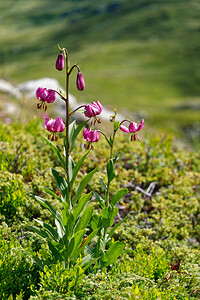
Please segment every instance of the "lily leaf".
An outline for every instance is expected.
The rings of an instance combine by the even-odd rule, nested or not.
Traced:
[[[81,157],[77,163],[74,168],[72,177],[70,183],[70,187],[71,189],[76,178],[77,174],[81,167],[85,159],[86,158],[90,151],[87,152]]]
[[[65,169],[66,169],[66,165],[65,161],[61,155],[59,149],[50,141],[44,136],[42,135],[43,138],[53,151],[56,155],[61,163],[62,167]]]
[[[108,181],[108,185],[109,185],[111,181],[115,178],[115,174],[113,161],[114,160],[110,159],[107,165],[107,171]]]
[[[92,194],[92,192],[89,193],[81,197],[78,202],[76,206],[74,207],[73,212],[74,219],[76,220],[77,218],[82,212],[86,204],[90,199]]]
[[[99,203],[101,207],[102,208],[106,207],[105,206],[104,200],[103,199],[97,192],[93,191],[94,196],[95,196]]]
[[[111,245],[111,247],[107,250],[106,255],[107,260],[105,264],[106,268],[107,267],[115,262],[117,259],[123,252],[125,245],[125,243],[123,242],[116,241],[115,243]]]
[[[128,214],[124,219],[119,222],[113,227],[112,228],[109,233],[108,236],[109,237],[111,237],[115,231],[128,217]]]
[[[91,179],[93,175],[96,171],[96,169],[94,169],[90,172],[83,178],[78,187],[75,195],[73,199],[72,200],[72,204],[75,205],[75,204],[81,196],[82,193],[85,188]]]
[[[77,137],[79,133],[86,124],[88,121],[89,120],[85,121],[80,124],[76,127],[76,125],[75,121],[70,124],[71,127],[71,124],[73,128],[71,133],[70,134],[69,145],[70,143],[70,151],[72,151],[73,150],[75,146],[75,142]]]
[[[67,203],[70,207],[70,205],[68,197],[69,196],[68,193],[68,185],[66,181],[59,173],[59,172],[54,169],[52,169],[52,173],[56,181],[56,185],[61,194],[63,198]]]
[[[121,189],[113,195],[111,202],[111,205],[114,206],[115,206],[120,199],[126,194],[128,193],[128,189],[127,188],[123,188]]]
[[[86,208],[82,214],[82,215],[77,225],[76,224],[75,232],[77,232],[81,230],[86,228],[92,216],[94,208],[93,205],[91,205]]]

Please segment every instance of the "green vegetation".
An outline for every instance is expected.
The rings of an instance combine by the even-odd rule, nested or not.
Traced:
[[[41,119],[31,116],[36,102],[25,99],[16,100],[0,93],[0,299],[7,300],[83,299],[88,300],[103,299],[186,300],[200,298],[200,193],[199,187],[200,177],[199,151],[191,151],[191,145],[198,150],[200,117],[199,112],[199,30],[200,24],[199,17],[200,5],[197,0],[180,0],[163,2],[158,0],[104,0],[99,3],[89,0],[80,1],[48,0],[39,1],[9,0],[0,3],[0,77],[19,83],[26,80],[44,77],[48,74],[54,74],[64,87],[62,73],[54,71],[56,43],[69,49],[72,64],[78,56],[86,84],[86,89],[79,98],[75,84],[69,88],[81,103],[90,100],[100,100],[102,104],[121,108],[122,112],[133,120],[145,118],[145,130],[141,137],[142,142],[130,142],[124,133],[117,133],[114,153],[120,153],[120,159],[115,162],[115,176],[109,191],[111,198],[120,189],[129,191],[117,205],[119,212],[115,218],[116,229],[106,249],[110,250],[115,242],[124,246],[125,253],[121,255],[117,262],[110,265],[102,264],[100,269],[91,264],[84,273],[82,266],[82,261],[86,253],[82,253],[74,262],[74,266],[65,268],[63,264],[55,260],[47,244],[29,229],[36,224],[36,219],[47,224],[48,228],[55,226],[52,215],[32,197],[31,193],[48,200],[51,206],[62,209],[59,200],[60,192],[49,169],[54,168],[54,174],[64,174],[58,159],[41,137],[41,133],[45,135]],[[101,138],[94,150],[90,152],[73,182],[74,186],[78,187],[82,179],[98,165],[98,171],[84,188],[83,193],[98,192],[100,202],[104,192],[104,186],[99,184],[99,176],[106,182],[105,164],[109,159],[109,150],[105,140]],[[94,211],[89,228],[94,230],[97,226],[99,206],[93,194],[91,200]],[[85,152],[81,134],[74,149],[73,158],[76,163]],[[20,112],[7,120],[5,103],[17,104]],[[169,135],[173,132],[186,143],[181,148],[178,140]],[[97,235],[87,248],[88,252],[98,243]],[[59,150],[63,148],[64,138],[60,136],[57,145]],[[41,186],[50,188],[53,192],[46,195]],[[44,267],[37,265],[36,261],[51,262]],[[41,112],[34,111],[34,115],[41,117]],[[116,226],[125,217],[125,221]],[[99,249],[103,246],[99,242]]]
[[[27,228],[34,223],[34,219],[39,219],[54,226],[52,220],[47,210],[41,207],[27,192],[34,192],[43,198],[43,192],[38,186],[50,186],[57,194],[56,185],[49,171],[50,166],[60,171],[59,162],[54,154],[44,142],[39,133],[41,124],[39,119],[32,119],[23,127],[19,122],[8,125],[0,124],[0,247],[0,298],[4,300],[9,299],[42,299],[84,299],[88,300],[101,299],[153,299],[198,299],[200,295],[199,283],[200,273],[200,243],[199,226],[200,222],[199,183],[200,178],[199,153],[180,150],[171,142],[173,138],[155,135],[149,139],[142,142],[129,142],[123,134],[117,134],[117,141],[114,151],[121,152],[120,159],[116,165],[116,177],[109,193],[114,194],[119,187],[127,187],[129,192],[122,200],[119,209],[119,216],[115,219],[118,223],[118,217],[124,218],[128,214],[126,221],[119,226],[114,235],[114,239],[126,242],[126,253],[119,259],[118,263],[98,271],[91,267],[84,275],[78,265],[74,268],[64,269],[60,263],[45,267],[42,272],[34,262],[33,256],[47,259],[51,259],[47,246],[38,239],[33,238]],[[108,157],[108,148],[106,142],[101,138],[97,147],[89,154],[76,181],[80,182],[81,178],[98,164],[100,174],[103,180],[106,172],[103,168]],[[102,195],[103,191],[99,183],[99,178],[96,173],[86,189],[86,193],[92,189]],[[82,138],[80,135],[74,154],[75,162],[84,151]],[[53,206],[57,207],[60,203],[49,195],[49,200]],[[63,138],[58,139],[58,147],[63,146]],[[100,206],[94,201],[95,211]]]
[[[98,3],[90,0],[79,1],[49,0],[38,1],[12,0],[0,3],[0,76],[18,83],[30,79],[44,77],[48,74],[54,74],[61,84],[65,84],[60,73],[53,73],[55,60],[55,52],[58,44],[68,48],[72,63],[80,62],[86,83],[86,91],[77,99],[82,102],[88,102],[88,99],[99,100],[105,105],[109,105],[129,110],[143,116],[150,126],[174,133],[198,149],[199,143],[199,125],[200,121],[199,112],[199,82],[200,78],[199,67],[199,50],[200,5],[198,0],[170,0],[166,1],[154,0],[104,0]],[[70,88],[74,95],[78,96],[75,85]]]

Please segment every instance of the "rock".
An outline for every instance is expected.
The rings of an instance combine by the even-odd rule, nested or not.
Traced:
[[[35,80],[30,80],[19,84],[15,87],[7,81],[0,79],[0,91],[2,91],[10,94],[14,96],[18,99],[24,95],[25,97],[32,98],[36,98],[35,93],[38,87],[44,87],[48,89],[53,89],[59,92],[60,91],[64,91],[63,87],[62,87],[56,79],[45,77],[47,78],[42,78]],[[58,116],[64,119],[65,119],[65,102],[61,100],[60,99],[58,95],[56,95],[56,99],[55,106],[55,111]],[[110,116],[114,114],[115,113],[111,110],[110,110],[103,106],[103,110],[100,116],[100,117],[103,121],[109,121]],[[76,99],[73,95],[69,94],[69,103],[72,108],[72,111],[76,109],[78,107],[84,104],[91,104],[89,103],[78,103]],[[83,107],[82,112],[76,112],[74,116],[73,117],[79,122],[81,122],[87,119],[83,113],[84,109]],[[124,118],[124,116],[118,113],[117,116],[117,121],[121,121],[126,118]]]
[[[12,84],[7,81],[3,79],[0,79],[0,91],[2,91],[3,92],[11,95],[18,99],[19,99],[23,96],[22,95],[18,88],[14,87]]]
[[[38,87],[43,87],[49,89],[53,89],[59,92],[60,91],[64,91],[63,87],[62,87],[56,79],[45,77],[47,78],[42,78],[35,80],[30,80],[22,83],[17,86],[20,92],[24,93],[27,96],[25,97],[33,98],[35,97],[35,93]],[[74,105],[77,102],[75,97],[74,96],[70,94],[69,97],[70,105]],[[56,99],[60,99],[58,95],[57,94]]]
[[[65,103],[64,101],[61,101],[57,102],[57,105],[55,109],[56,114],[60,117],[64,119],[65,119]],[[102,121],[108,121],[110,120],[110,116],[114,115],[114,111],[112,111],[108,109],[105,107],[103,107],[102,112],[99,117]],[[83,112],[84,110],[84,108],[82,108],[73,115],[72,118],[77,120],[78,123],[82,122],[88,119],[89,118],[86,118]],[[80,106],[89,104],[91,103],[77,103],[77,102],[73,104],[72,107],[71,112]],[[117,114],[117,120],[121,122],[121,121],[125,119],[125,117],[118,113]]]

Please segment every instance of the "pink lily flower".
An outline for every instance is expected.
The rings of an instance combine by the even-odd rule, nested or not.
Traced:
[[[90,118],[94,118],[94,126],[96,122],[101,123],[101,120],[95,116],[99,115],[102,111],[102,106],[100,102],[98,101],[96,102],[92,102],[92,103],[85,106],[85,111],[84,113],[86,117]]]
[[[139,131],[143,128],[144,124],[144,120],[142,119],[138,127],[137,125],[138,124],[134,122],[130,122],[128,129],[126,126],[122,125],[120,125],[120,129],[124,132],[129,133],[134,133]],[[136,139],[140,139],[139,138],[137,134],[132,134],[131,137],[131,141],[133,140],[135,141]]]
[[[93,131],[89,128],[90,129],[84,128],[83,135],[83,137],[86,141],[91,142],[97,142],[99,139],[99,132],[96,130]]]
[[[55,91],[51,90],[52,89],[47,90],[46,88],[39,87],[36,91],[36,96],[39,101],[41,101],[41,103],[38,103],[37,106],[38,109],[44,108],[45,112],[47,108],[47,105],[44,103],[53,103],[55,100]]]
[[[58,138],[56,135],[56,132],[63,132],[65,129],[65,125],[62,119],[61,118],[53,119],[46,118],[44,124],[45,130],[46,128],[49,132],[53,133],[49,135],[48,138],[49,139],[52,141],[54,141],[54,138],[57,142]]]
[[[48,93],[47,100],[46,99],[47,103],[53,103],[55,101],[56,95],[55,96],[55,91],[54,91],[50,89],[48,89]]]
[[[90,144],[93,142],[98,142],[99,138],[99,132],[96,130],[93,131],[89,128],[90,129],[84,128],[83,135],[84,140],[88,142],[88,143],[83,146],[88,149],[90,148]],[[91,146],[91,149],[93,149],[93,146]]]

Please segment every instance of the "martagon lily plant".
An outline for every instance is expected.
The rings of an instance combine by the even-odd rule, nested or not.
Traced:
[[[83,272],[93,264],[98,268],[107,267],[116,262],[117,258],[123,253],[125,245],[123,242],[115,241],[111,238],[115,230],[124,220],[121,221],[114,225],[114,219],[118,212],[116,205],[121,198],[129,191],[123,187],[110,198],[110,186],[115,177],[114,165],[119,156],[113,154],[113,149],[116,132],[120,129],[125,132],[131,134],[131,140],[135,141],[139,136],[135,133],[141,130],[144,124],[144,120],[141,121],[139,126],[134,122],[127,120],[120,122],[116,120],[116,109],[110,119],[113,124],[113,133],[109,138],[100,130],[96,130],[89,128],[84,128],[89,119],[91,126],[101,122],[99,115],[102,113],[102,104],[98,101],[83,105],[70,112],[69,101],[69,81],[72,71],[77,70],[77,74],[76,85],[78,90],[83,91],[85,88],[85,82],[79,66],[75,64],[70,69],[68,51],[64,48],[59,47],[60,51],[56,63],[56,69],[60,71],[65,69],[66,87],[66,92],[65,96],[56,90],[39,87],[36,91],[36,97],[39,101],[36,108],[47,110],[47,106],[55,101],[56,94],[60,97],[61,101],[65,101],[66,115],[65,121],[58,117],[54,119],[45,118],[44,127],[49,133],[47,138],[43,136],[44,139],[57,156],[65,174],[64,178],[57,170],[52,169],[52,173],[55,180],[57,188],[60,193],[59,197],[53,190],[46,187],[41,187],[42,190],[59,201],[63,207],[60,210],[52,206],[47,200],[36,195],[33,195],[36,200],[50,212],[55,221],[55,227],[38,220],[36,220],[40,226],[29,226],[29,229],[47,241],[51,256],[47,258],[35,256],[36,261],[42,269],[47,265],[61,261],[64,267],[68,267],[78,264]],[[100,183],[104,190],[104,196],[100,195],[95,191],[85,194],[85,189],[87,185],[97,171],[95,168],[83,178],[77,187],[74,186],[76,177],[86,158],[90,151],[94,149],[93,143],[97,143],[101,135],[105,138],[110,147],[110,158],[106,166],[107,178],[107,182],[104,182],[100,176]],[[85,154],[75,163],[72,154],[77,136],[83,129],[84,146],[86,150]],[[84,114],[87,120],[78,125],[70,119],[77,111],[84,108]],[[53,142],[58,140],[58,136],[61,132],[65,133],[64,154],[61,153],[58,148]],[[92,193],[99,204],[99,213],[94,213],[94,206],[91,200]],[[125,122],[130,124],[128,128],[123,125]]]

